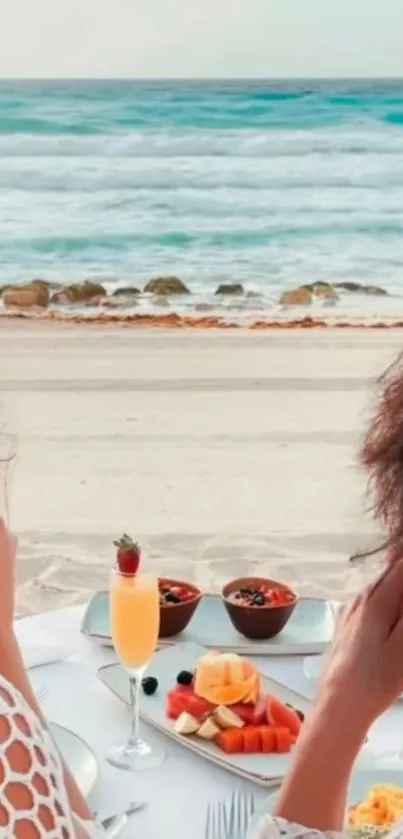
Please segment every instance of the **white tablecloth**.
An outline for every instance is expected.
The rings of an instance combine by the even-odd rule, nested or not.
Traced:
[[[33,644],[37,633],[43,639],[44,631],[51,641],[76,650],[74,655],[66,661],[32,669],[29,674],[35,689],[46,685],[51,691],[43,706],[49,719],[67,727],[85,739],[97,755],[101,769],[101,779],[91,798],[91,806],[105,815],[123,808],[132,800],[148,800],[150,807],[143,813],[133,816],[121,838],[160,839],[163,835],[183,839],[203,839],[207,801],[228,795],[236,787],[245,782],[205,761],[144,726],[147,739],[163,741],[167,759],[159,768],[144,772],[132,774],[114,769],[104,759],[110,745],[129,736],[130,711],[102,685],[96,676],[97,668],[114,659],[113,651],[101,648],[80,635],[80,622],[85,607],[72,607],[57,611],[24,619],[16,624],[23,645],[26,638]],[[368,755],[375,755],[383,763],[385,754],[397,752],[403,745],[403,701],[376,723],[365,750]],[[312,696],[314,684],[304,676],[302,656],[256,658],[262,671],[307,696]],[[251,785],[258,799],[263,799],[266,793],[260,787]]]

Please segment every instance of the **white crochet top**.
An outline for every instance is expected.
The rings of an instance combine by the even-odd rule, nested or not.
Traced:
[[[105,832],[93,822],[83,822],[71,810],[64,781],[62,763],[51,735],[16,688],[0,675],[0,839],[22,839],[24,835],[42,839],[105,839]]]
[[[249,836],[248,839],[402,839],[403,835],[403,825],[400,823],[388,829],[388,827],[358,827],[347,829],[343,831],[321,831],[311,828],[304,827],[298,824],[289,822],[284,819],[268,815],[263,817]]]

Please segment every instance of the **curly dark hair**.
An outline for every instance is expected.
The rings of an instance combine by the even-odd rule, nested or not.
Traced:
[[[387,550],[388,560],[392,562],[403,555],[403,351],[378,380],[378,393],[375,411],[365,435],[360,449],[359,458],[369,477],[369,490],[371,494],[374,518],[382,522],[386,531],[385,542],[371,550],[350,557],[352,562]]]

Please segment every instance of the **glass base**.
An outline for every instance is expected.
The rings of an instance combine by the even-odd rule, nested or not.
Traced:
[[[158,746],[151,746],[141,739],[124,744],[118,744],[112,747],[107,756],[107,759],[110,764],[118,768],[134,772],[153,768],[161,764],[165,757],[165,752]]]

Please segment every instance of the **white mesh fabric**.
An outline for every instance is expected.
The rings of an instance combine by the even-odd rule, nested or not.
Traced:
[[[289,822],[281,818],[272,817],[269,815],[263,817],[255,828],[249,835],[247,839],[322,839],[349,839],[349,835],[348,831],[344,832],[328,831],[320,831]]]
[[[93,822],[88,821],[84,821],[80,819],[76,816],[75,818],[78,825],[82,829],[83,833],[83,839],[106,839],[106,834],[104,830],[101,825],[97,825]]]
[[[73,839],[77,836],[64,781],[62,764],[50,734],[19,692],[0,673],[0,839]],[[87,824],[85,830],[89,839],[102,835]]]
[[[343,831],[320,831],[313,828],[309,828],[293,823],[289,822],[284,819],[267,815],[262,817],[260,821],[252,831],[248,835],[247,839],[383,839],[403,839],[403,822],[401,822],[393,829],[362,826],[361,828],[346,829]]]

